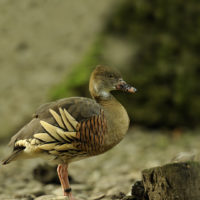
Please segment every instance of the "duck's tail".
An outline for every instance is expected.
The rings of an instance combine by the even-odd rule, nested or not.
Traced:
[[[18,149],[17,149],[12,152],[12,154],[3,160],[1,162],[2,165],[4,165],[8,164],[12,161],[16,160],[16,159],[18,156],[23,150],[22,148]]]

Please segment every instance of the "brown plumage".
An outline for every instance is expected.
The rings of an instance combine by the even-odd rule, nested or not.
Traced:
[[[58,163],[58,173],[65,195],[69,196],[70,200],[74,199],[71,194],[69,187],[67,167],[70,162],[103,153],[111,148],[121,141],[127,131],[129,123],[129,119],[126,111],[122,105],[111,95],[110,90],[121,90],[134,93],[135,89],[123,81],[119,73],[110,68],[98,65],[91,75],[89,89],[94,100],[88,98],[76,97],[67,98],[45,104],[39,107],[30,122],[26,125],[15,135],[11,139],[10,144],[13,148],[13,153],[1,163],[6,164],[18,159],[38,157],[42,156],[54,162]]]

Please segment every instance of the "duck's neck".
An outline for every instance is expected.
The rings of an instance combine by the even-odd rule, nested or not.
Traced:
[[[105,116],[107,123],[107,133],[105,137],[105,151],[111,148],[117,144],[122,140],[128,129],[129,123],[129,118],[127,113],[125,109],[116,99],[112,94],[108,93],[107,94],[102,96],[94,97],[97,102],[101,105],[104,111]]]

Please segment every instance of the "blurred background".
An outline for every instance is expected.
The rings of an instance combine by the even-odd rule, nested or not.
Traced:
[[[120,169],[131,173],[132,181],[142,168],[158,165],[168,161],[177,153],[181,151],[198,151],[200,108],[200,86],[199,82],[200,72],[199,54],[200,50],[200,3],[195,0],[184,2],[180,0],[142,0],[138,1],[124,0],[102,0],[97,2],[93,0],[77,1],[23,0],[19,1],[4,0],[0,2],[0,125],[0,142],[3,156],[7,151],[5,145],[13,134],[30,119],[37,107],[46,102],[69,96],[90,96],[88,90],[89,75],[96,65],[102,64],[118,68],[126,81],[135,86],[139,91],[134,95],[118,93],[114,94],[126,108],[131,119],[131,127],[128,135],[129,139],[125,140],[115,152],[122,152],[120,159],[106,164],[108,170],[118,163],[128,154],[126,167]],[[80,170],[79,166],[75,165],[74,170]],[[125,152],[122,145],[127,145]],[[113,152],[106,157],[113,157]],[[82,161],[82,166],[89,161]],[[78,173],[72,170],[72,175]],[[130,157],[133,153],[133,157],[131,162]],[[141,163],[137,160],[142,157]],[[100,162],[106,159],[100,158]]]

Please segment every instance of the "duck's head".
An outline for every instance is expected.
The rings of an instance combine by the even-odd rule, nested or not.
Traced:
[[[97,66],[92,73],[90,79],[89,89],[92,96],[92,97],[97,98],[101,98],[105,99],[110,97],[110,91],[117,90],[119,90],[132,93],[136,92],[136,89],[125,82],[122,78],[119,72],[115,69],[109,67],[103,66],[99,65],[101,66]]]

